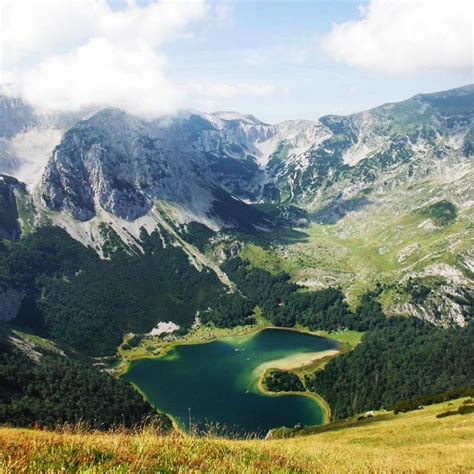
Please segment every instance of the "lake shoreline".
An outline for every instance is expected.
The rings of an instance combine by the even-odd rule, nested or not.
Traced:
[[[265,396],[270,397],[295,396],[305,396],[309,398],[316,403],[321,410],[323,415],[321,426],[330,423],[331,414],[331,410],[329,404],[322,397],[315,393],[308,391],[306,388],[305,391],[275,392],[269,391],[264,384],[264,380],[266,375],[272,368],[268,368],[259,378],[257,386],[259,393]],[[280,427],[274,427],[277,428],[282,428]]]
[[[259,393],[265,396],[271,397],[293,395],[306,396],[314,401],[322,411],[323,415],[323,425],[329,423],[331,418],[331,410],[329,404],[319,395],[310,391],[305,388],[305,391],[273,392],[268,390],[265,385],[264,381],[269,371],[276,369],[295,373],[309,367],[316,369],[320,364],[340,355],[343,352],[339,350],[324,350],[324,351],[307,354],[307,361],[302,363],[300,356],[303,354],[296,354],[284,359],[278,359],[264,363],[264,368],[262,373],[258,374],[258,381],[256,386]],[[296,365],[290,363],[292,358]],[[260,365],[254,370],[259,370]],[[282,364],[279,362],[287,362]]]
[[[196,329],[195,333],[187,334],[178,339],[171,341],[151,339],[149,336],[148,340],[158,344],[157,348],[161,349],[159,354],[131,354],[123,355],[119,347],[119,364],[115,370],[115,375],[121,377],[127,374],[130,368],[131,362],[144,359],[159,359],[165,356],[175,348],[181,346],[205,344],[228,338],[251,337],[257,334],[264,329],[276,328],[269,322],[261,317],[257,324],[248,326],[239,326],[236,328],[219,328],[213,327],[208,330],[213,335],[203,336],[195,335],[202,330],[202,326]]]
[[[224,339],[237,339],[247,337],[252,337],[264,330],[269,329],[291,331],[299,333],[332,340],[337,343],[339,353],[343,353],[348,351],[359,342],[363,333],[358,333],[354,331],[332,332],[319,330],[313,331],[303,326],[289,327],[280,327],[274,325],[260,315],[257,319],[257,324],[249,326],[239,326],[235,328],[219,328],[213,327],[209,329],[208,337],[198,334],[202,327],[198,328],[195,333],[187,334],[180,339],[171,341],[147,339],[154,343],[150,346],[161,351],[158,353],[137,353],[125,354],[119,349],[119,361],[118,366],[113,370],[116,376],[121,377],[127,374],[130,368],[131,362],[144,359],[158,359],[165,356],[174,349],[179,346],[205,344]],[[350,342],[344,340],[343,334],[348,334]],[[353,343],[354,337],[349,337],[354,334],[357,335]],[[302,368],[311,366],[311,364],[307,364]]]
[[[276,327],[262,316],[257,308],[256,324],[249,326],[239,326],[235,328],[217,328],[213,326],[200,326],[194,329],[189,333],[172,340],[166,340],[148,337],[137,347],[129,351],[118,350],[121,357],[118,367],[114,370],[116,376],[123,377],[128,374],[133,363],[142,360],[154,360],[164,358],[177,348],[183,346],[203,345],[218,341],[229,342],[233,340],[241,342],[254,337],[266,330],[278,330],[308,335],[329,340],[335,343],[336,348],[307,354],[306,360],[299,354],[285,358],[287,362],[282,370],[288,370],[303,378],[305,373],[312,372],[321,368],[330,360],[352,349],[360,340],[363,334],[346,330],[334,332],[320,331],[314,331],[299,325],[295,327]],[[322,413],[322,425],[330,423],[331,410],[327,402],[320,395],[308,391],[302,392],[285,392],[277,393],[266,390],[263,383],[263,379],[267,370],[271,368],[280,368],[277,360],[275,366],[271,366],[272,361],[265,363],[266,367],[255,382],[255,389],[258,394],[265,397],[279,397],[300,395],[310,399]],[[188,434],[187,430],[179,423],[175,417],[151,402],[141,389],[134,384],[134,388],[159,411],[165,413],[172,421],[174,429],[184,434]],[[292,365],[291,358],[296,359]]]
[[[321,425],[330,423],[331,410],[326,401],[321,397],[308,391],[300,392],[271,392],[266,389],[263,382],[266,372],[271,369],[281,369],[291,371],[296,371],[311,367],[316,368],[325,361],[334,358],[346,350],[346,344],[335,338],[342,339],[341,333],[336,333],[331,337],[299,327],[295,328],[289,328],[275,327],[265,322],[257,327],[241,328],[237,331],[231,330],[224,334],[214,334],[210,331],[212,337],[204,338],[200,336],[196,342],[196,337],[192,337],[187,340],[160,341],[159,354],[136,353],[134,357],[127,357],[126,369],[122,365],[121,376],[128,374],[134,362],[145,360],[158,360],[170,355],[172,351],[181,346],[196,346],[218,341],[234,345],[239,345],[267,330],[290,332],[328,340],[333,343],[333,348],[307,353],[298,353],[268,361],[255,367],[256,372],[253,391],[260,396],[269,397],[302,396],[311,400],[315,405],[314,409],[321,413]],[[133,383],[134,388],[159,411],[165,413],[172,421],[174,429],[185,434],[189,434],[189,430],[177,418],[170,414],[168,410],[160,408],[159,404],[152,403],[136,383]]]

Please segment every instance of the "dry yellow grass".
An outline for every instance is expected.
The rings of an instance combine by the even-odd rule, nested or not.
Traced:
[[[409,413],[393,416],[387,420],[318,434],[279,440],[252,440],[238,441],[210,438],[199,438],[177,434],[163,437],[148,429],[136,434],[117,432],[108,434],[40,431],[0,428],[0,472],[7,472],[173,472],[215,472],[237,473],[272,472],[344,473],[348,472],[413,473],[465,473],[474,471],[474,414],[458,415],[437,419],[435,414],[460,406],[462,399],[449,404],[445,403]]]
[[[320,434],[275,441],[278,446],[289,452],[312,452],[320,464],[320,472],[386,472],[449,473],[474,471],[474,414],[452,416],[438,419],[437,414],[448,410],[452,410],[461,405],[462,400],[430,406],[420,410],[404,414],[392,415],[387,421],[375,421],[365,425],[325,432]]]

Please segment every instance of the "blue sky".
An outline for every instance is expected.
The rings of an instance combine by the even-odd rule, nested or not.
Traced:
[[[315,119],[326,114],[349,114],[388,102],[402,100],[417,93],[445,90],[473,82],[473,32],[474,4],[471,0],[200,0],[1,0],[0,84],[12,84],[17,94],[37,108],[63,111],[78,110],[84,107],[118,107],[138,115],[150,118],[190,108],[206,111],[233,110],[252,114],[269,123],[290,119]]]
[[[387,102],[402,100],[420,92],[429,92],[452,88],[472,82],[472,71],[427,70],[395,74],[361,69],[339,62],[323,51],[320,45],[320,38],[330,33],[332,23],[341,23],[359,18],[359,1],[281,1],[237,1],[232,4],[228,19],[223,24],[197,30],[194,37],[181,39],[167,46],[169,74],[178,82],[187,82],[191,80],[202,83],[226,83],[271,84],[280,90],[275,94],[259,97],[232,97],[215,99],[216,106],[223,109],[252,113],[263,120],[271,122],[297,118],[314,119],[329,113],[344,114],[360,111]]]

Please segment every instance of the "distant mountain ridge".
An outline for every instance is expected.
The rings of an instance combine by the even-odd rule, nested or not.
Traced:
[[[430,94],[420,94],[402,102],[382,105],[368,111],[348,116],[327,116],[319,119],[331,132],[331,136],[318,146],[312,147],[306,154],[288,157],[275,166],[274,175],[282,198],[308,208],[316,209],[329,200],[354,197],[360,191],[370,186],[386,187],[443,174],[460,166],[472,164],[474,136],[474,86],[470,85],[449,91]]]
[[[284,123],[278,126],[270,126],[238,114],[180,114],[176,117],[151,121],[144,121],[117,110],[105,110],[69,129],[45,169],[41,185],[41,195],[48,208],[58,211],[63,210],[76,219],[83,221],[93,218],[98,207],[123,219],[132,220],[147,214],[156,199],[162,199],[182,212],[185,221],[194,220],[215,227],[238,227],[242,223],[234,222],[216,209],[216,202],[223,201],[228,205],[238,198],[241,208],[246,208],[245,202],[259,202],[273,185],[264,165],[282,136],[296,147],[306,148],[317,139],[321,128],[319,124],[295,122]]]
[[[470,240],[474,196],[472,191],[474,143],[474,84],[443,92],[417,95],[402,102],[383,105],[364,112],[346,116],[328,115],[316,121],[288,121],[273,125],[236,112],[201,113],[189,110],[154,120],[145,120],[114,108],[80,114],[40,115],[18,99],[0,96],[0,172],[28,180],[29,202],[19,214],[11,208],[0,226],[17,235],[19,226],[32,228],[46,222],[63,228],[75,239],[95,249],[103,258],[108,244],[104,226],[112,230],[133,252],[144,247],[142,232],[162,231],[187,255],[194,266],[211,268],[227,287],[230,283],[218,267],[222,260],[245,249],[245,239],[227,236],[227,232],[263,233],[270,242],[275,232],[286,227],[302,227],[311,222],[322,225],[332,247],[324,249],[336,255],[331,262],[320,262],[312,249],[302,260],[299,246],[272,246],[268,253],[290,263],[295,281],[309,287],[345,285],[348,298],[360,298],[360,288],[371,288],[380,280],[401,286],[382,293],[387,313],[408,314],[435,322],[442,320],[464,324],[474,288],[472,281],[474,262]],[[208,249],[189,244],[188,224],[203,224],[211,231],[202,233]],[[368,273],[351,247],[365,241],[369,250],[363,249],[375,263]],[[437,290],[427,293],[410,283],[413,279]],[[10,205],[19,188],[4,187]],[[446,222],[436,213],[451,212]],[[11,222],[11,216],[18,216],[17,224]],[[414,295],[407,297],[408,286]]]
[[[265,124],[252,116],[229,112],[206,114],[187,112],[152,121],[146,121],[117,110],[104,110],[83,121],[77,116],[40,117],[18,99],[2,97],[0,120],[3,150],[0,156],[0,172],[16,175],[22,159],[13,139],[32,131],[53,134],[58,143],[44,170],[40,187],[44,203],[52,210],[63,211],[80,221],[92,219],[98,207],[128,221],[147,214],[156,199],[162,199],[179,208],[188,220],[195,220],[218,227],[232,225],[224,216],[217,216],[212,202],[223,192],[245,202],[267,201],[296,205],[313,211],[333,202],[351,198],[369,186],[393,186],[400,182],[424,178],[469,163],[474,149],[473,112],[474,86],[470,85],[449,91],[431,94],[420,94],[400,103],[386,104],[368,111],[348,116],[326,116],[316,121],[289,121],[274,125]]]
[[[59,128],[60,118],[44,120],[48,127],[38,125],[41,121],[30,108],[15,99],[3,100],[1,123],[10,125],[4,127],[0,171],[14,174],[22,156],[15,156],[15,138],[34,131],[50,135],[49,144],[53,149],[52,134],[59,145],[48,161],[41,182],[41,195],[47,207],[53,210],[63,210],[76,219],[83,221],[92,219],[98,207],[128,221],[147,214],[156,199],[163,199],[179,209],[184,221],[195,220],[216,227],[240,225],[216,214],[213,203],[223,192],[245,202],[267,201],[296,205],[313,211],[351,199],[369,186],[393,186],[400,182],[424,178],[469,163],[473,148],[473,111],[474,89],[471,85],[449,91],[432,94],[420,94],[400,103],[388,104],[350,116],[326,116],[317,121],[289,121],[274,125],[265,124],[254,117],[228,112],[205,114],[189,112],[153,121],[146,121],[117,110],[101,111],[69,128],[78,117],[67,117]],[[68,128],[60,142],[57,137]],[[43,155],[48,152],[43,140]]]

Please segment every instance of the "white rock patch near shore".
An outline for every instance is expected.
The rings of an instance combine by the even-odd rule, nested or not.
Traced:
[[[150,336],[158,336],[162,334],[166,334],[171,333],[181,328],[180,327],[180,326],[170,321],[168,322],[162,322],[160,321],[149,333]]]

